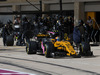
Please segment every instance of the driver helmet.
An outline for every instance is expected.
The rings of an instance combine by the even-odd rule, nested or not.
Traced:
[[[60,41],[60,38],[58,36],[54,39],[56,39],[56,41]]]

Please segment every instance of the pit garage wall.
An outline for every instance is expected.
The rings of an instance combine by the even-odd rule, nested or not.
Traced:
[[[38,11],[35,7],[28,5],[25,5],[21,6],[21,11]],[[34,5],[38,8],[40,8],[40,6],[38,5]]]
[[[59,11],[60,9],[60,5],[55,3],[56,4],[44,4],[42,5],[43,9],[42,8],[43,11],[47,11],[47,10],[50,11]],[[39,11],[37,9],[32,6],[28,5],[24,5],[22,6],[21,7],[21,11]],[[62,6],[64,11],[65,10],[74,10],[74,3],[67,3],[69,4],[63,4]],[[41,7],[38,5],[34,5],[39,8]],[[47,8],[48,9],[46,9],[46,8]],[[45,10],[44,10],[44,9],[45,9]]]
[[[74,10],[74,3],[70,3],[66,4],[63,4],[62,6],[62,10]],[[60,8],[59,4],[50,4],[50,11],[54,11],[52,10],[56,11],[54,10],[60,10]]]
[[[13,16],[11,15],[0,15],[0,21],[4,23],[5,25],[9,19],[12,20]],[[6,6],[8,7],[0,7],[0,12],[12,12],[12,7],[10,6]]]
[[[91,12],[92,10],[92,12],[97,11],[95,12],[100,11],[100,7],[99,9],[100,5],[100,1],[98,2],[88,2],[84,3],[82,2],[78,2],[72,3],[74,2],[68,3],[63,3],[62,8],[63,6],[63,10],[74,10],[75,14],[74,12],[75,17],[77,20],[83,18],[79,16],[84,15],[84,12]],[[17,4],[18,5],[9,6],[5,6],[1,7],[0,5],[0,12],[6,12],[19,11],[19,10],[22,11],[39,11],[37,9],[32,6],[31,6],[28,4],[19,5]],[[46,11],[56,11],[60,10],[60,7],[58,3],[53,3],[51,4],[43,4],[43,9],[41,10]],[[13,17],[12,15],[0,15],[0,20],[2,20],[5,24],[7,20],[10,19],[11,19],[12,21]],[[36,6],[39,8],[41,7],[37,4]],[[80,14],[80,12],[83,12],[83,13]]]
[[[4,6],[0,6],[0,12],[8,12],[19,11],[17,12],[24,11],[38,11],[36,8],[28,4],[18,5],[19,4],[15,5],[9,6],[2,5]],[[59,11],[60,9],[60,8],[59,4],[54,3],[52,4],[43,4],[42,6],[42,10],[45,11]],[[8,19],[13,20],[13,15],[0,15],[0,22],[1,20],[4,24],[7,23]],[[63,4],[62,6],[64,11],[65,10],[74,10],[74,3],[66,3],[68,4]],[[40,5],[38,4],[34,5],[38,8],[40,8]]]
[[[98,12],[99,11],[100,13],[100,1],[98,2],[93,2],[87,3],[89,2],[85,3],[85,12]]]
[[[60,5],[58,3],[54,3],[52,4],[42,4],[42,11],[46,12],[47,10],[47,12],[50,11],[59,11],[60,9]],[[24,5],[22,6],[21,7],[21,11],[39,11],[37,9],[32,6],[28,5]],[[66,3],[68,4],[63,4],[62,6],[63,10],[74,10],[74,3]],[[38,7],[36,8],[40,8],[40,6],[38,4],[34,6]],[[43,16],[45,16],[44,14]],[[27,14],[27,16],[28,16],[28,15]]]

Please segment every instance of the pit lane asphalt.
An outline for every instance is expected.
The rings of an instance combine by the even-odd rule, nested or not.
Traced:
[[[2,37],[0,40],[1,44],[0,42],[0,68],[8,69],[13,70],[19,71],[26,72],[38,75],[100,75],[100,46],[96,47],[92,47],[92,51],[94,52],[94,56],[93,57],[89,57],[75,58],[68,57],[50,58],[45,58],[45,56],[41,55],[27,55],[25,51],[25,46],[23,47],[19,46],[7,47],[6,46],[4,47],[2,43]]]

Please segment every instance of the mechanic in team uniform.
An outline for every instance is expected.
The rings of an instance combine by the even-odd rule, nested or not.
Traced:
[[[30,41],[31,31],[30,32],[31,28],[31,25],[28,21],[27,17],[24,17],[23,19],[22,26],[23,38],[24,39],[25,38],[28,43]]]
[[[5,25],[4,24],[2,36],[3,38],[3,43],[5,47],[6,44],[6,37],[11,34],[12,34],[13,30],[11,23],[12,23],[10,20],[6,22],[8,23]]]
[[[13,24],[16,25],[20,25],[21,23],[20,16],[18,16],[20,15],[16,16],[14,21]]]

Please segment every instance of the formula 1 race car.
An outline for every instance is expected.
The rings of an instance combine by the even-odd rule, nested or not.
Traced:
[[[35,41],[31,41],[26,43],[26,50],[27,54],[36,54],[38,52],[42,52],[42,54],[44,54],[47,58],[50,57],[61,56],[59,55],[64,56],[70,56],[77,57],[81,57],[81,56],[77,54],[73,47],[70,43],[69,41],[59,41],[57,38],[59,37],[53,38],[49,36],[51,35],[48,35],[51,33],[54,34],[53,32],[49,32],[49,33],[49,34],[42,34],[38,34],[36,38],[38,39]]]

